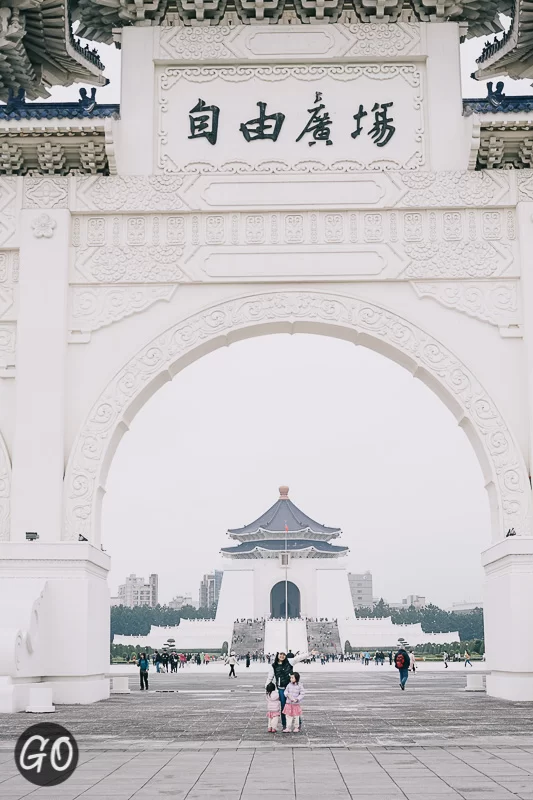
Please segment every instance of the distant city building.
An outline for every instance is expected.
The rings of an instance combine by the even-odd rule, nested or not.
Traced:
[[[423,596],[414,595],[410,594],[399,603],[392,602],[388,603],[389,607],[397,609],[407,609],[412,606],[417,609],[420,609],[426,607],[426,598]]]
[[[478,602],[471,602],[453,603],[451,607],[446,610],[450,612],[461,613],[469,613],[473,611],[478,608],[483,609],[483,600]]]
[[[117,596],[110,598],[110,606],[112,607],[121,605],[121,601],[119,597]]]
[[[372,608],[374,604],[373,601],[372,576],[371,572],[367,571],[361,574],[352,573],[348,573],[348,580],[354,608]]]
[[[158,574],[151,574],[147,583],[143,577],[139,577],[134,574],[132,574],[126,578],[125,584],[120,585],[118,589],[118,603],[115,605],[122,605],[130,607],[145,606],[156,606],[158,603]]]
[[[186,606],[198,607],[198,602],[193,600],[191,594],[185,594],[183,595],[177,595],[168,603],[168,607],[173,609],[178,610]]]
[[[219,596],[222,583],[223,571],[214,570],[213,572],[205,574],[200,584],[199,597],[199,608],[210,608],[214,605],[218,605]]]

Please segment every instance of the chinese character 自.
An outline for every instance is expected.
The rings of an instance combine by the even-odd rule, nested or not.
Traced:
[[[213,145],[216,143],[218,134],[218,125],[220,110],[217,106],[207,106],[203,100],[199,99],[196,105],[189,113],[189,119],[191,134],[188,139],[205,138]]]
[[[296,142],[300,141],[306,134],[312,134],[314,140],[308,142],[309,146],[315,145],[317,141],[325,141],[327,146],[332,144],[331,135],[331,129],[332,121],[327,111],[321,112],[325,109],[325,105],[321,103],[322,97],[322,92],[316,92],[315,101],[315,107],[307,111],[311,116],[306,125],[296,140]]]
[[[240,130],[247,142],[259,140],[269,139],[273,141],[277,141],[282,126],[285,119],[285,115],[279,112],[271,115],[266,114],[266,102],[258,102],[259,112],[259,117],[249,121],[240,125]]]

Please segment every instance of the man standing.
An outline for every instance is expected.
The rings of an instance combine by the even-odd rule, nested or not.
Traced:
[[[400,647],[394,658],[395,667],[399,670],[400,680],[400,687],[403,691],[408,678],[410,662],[410,657],[406,650]]]
[[[445,668],[448,668],[448,654],[445,650],[442,655]]]
[[[140,689],[142,692],[145,688],[148,692],[148,679],[149,661],[146,656],[146,653],[142,652],[136,665],[140,668]]]

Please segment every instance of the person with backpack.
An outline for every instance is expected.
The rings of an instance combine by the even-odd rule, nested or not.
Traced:
[[[149,662],[146,656],[146,653],[142,652],[137,664],[140,670],[140,689],[142,692],[145,688],[148,692],[148,678]]]
[[[405,691],[405,685],[408,679],[410,663],[410,657],[406,650],[401,646],[395,655],[394,660],[395,667],[399,670],[400,680],[400,688]]]

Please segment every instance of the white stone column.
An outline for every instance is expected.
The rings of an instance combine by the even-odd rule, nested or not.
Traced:
[[[65,210],[34,211],[26,210],[20,214],[20,267],[16,362],[16,411],[12,458],[13,466],[11,505],[12,512],[11,541],[25,541],[26,532],[38,532],[40,543],[60,540],[62,520],[62,493],[63,489],[67,327],[69,212]]]
[[[519,202],[517,206],[518,237],[520,249],[520,299],[522,307],[523,319],[524,356],[528,390],[529,432],[529,451],[526,456],[530,477],[533,463],[533,257],[533,202]],[[531,486],[527,488],[531,491]]]
[[[120,124],[116,126],[116,147],[117,169],[120,174],[141,175],[151,175],[154,171],[156,110],[156,87],[154,61],[154,37],[159,35],[159,27],[126,27],[121,30],[121,85]]]
[[[531,623],[533,604],[533,537],[516,536],[505,539],[493,545],[481,555],[486,575],[484,604],[485,642],[488,668],[492,672],[487,677],[487,693],[492,696],[515,701],[533,701],[533,628]]]
[[[428,52],[426,85],[424,89],[426,108],[428,132],[425,138],[429,148],[430,169],[434,171],[463,170],[468,169],[469,145],[467,140],[470,128],[467,121],[462,115],[462,95],[459,48],[460,42],[459,26],[453,22],[440,24],[428,23],[424,25]]]
[[[487,666],[492,672],[487,678],[487,691],[489,695],[509,700],[533,701],[533,628],[531,624],[533,604],[533,530],[529,536],[514,536],[495,543],[482,554],[482,562],[486,573],[484,605],[485,639]],[[518,203],[517,209],[521,271],[521,297],[523,316],[524,356],[524,368],[527,378],[530,441],[529,450],[525,455],[531,475],[533,431],[533,264],[531,260],[533,249],[533,203]],[[523,489],[532,493],[530,484]]]

